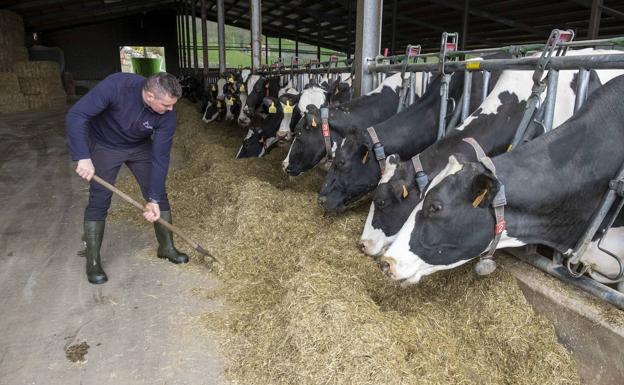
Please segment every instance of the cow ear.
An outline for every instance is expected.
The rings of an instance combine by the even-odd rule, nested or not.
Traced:
[[[477,175],[473,180],[471,191],[470,200],[473,207],[485,207],[490,206],[501,185],[491,172],[487,171]]]
[[[399,202],[408,197],[409,193],[407,186],[407,185],[403,179],[391,182],[391,188],[393,195],[394,199]]]

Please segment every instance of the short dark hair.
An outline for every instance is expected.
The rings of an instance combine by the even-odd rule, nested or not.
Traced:
[[[180,98],[182,95],[182,90],[181,86],[179,82],[175,76],[166,72],[159,72],[161,73],[154,74],[148,77],[146,81],[144,86],[144,90],[156,93],[164,94],[171,97]]]

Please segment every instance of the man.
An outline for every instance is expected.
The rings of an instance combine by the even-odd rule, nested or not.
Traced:
[[[118,73],[108,76],[82,98],[69,110],[66,119],[68,141],[72,159],[77,162],[76,172],[83,178],[90,182],[89,199],[84,216],[84,235],[87,247],[86,254],[87,260],[86,271],[88,280],[93,284],[105,283],[108,279],[100,263],[100,248],[103,236],[107,212],[110,205],[112,193],[91,179],[95,173],[107,182],[114,184],[121,165],[125,163],[135,177],[146,201],[144,215],[145,219],[154,223],[155,233],[159,244],[157,256],[177,264],[188,262],[188,256],[178,251],[174,246],[171,232],[156,222],[159,217],[171,224],[171,212],[165,189],[165,182],[168,170],[172,141],[176,126],[176,115],[172,108],[182,94],[181,86],[173,75],[161,72],[146,79],[138,75],[126,73]]]

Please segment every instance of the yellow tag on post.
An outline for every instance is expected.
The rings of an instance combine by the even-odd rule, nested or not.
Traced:
[[[486,195],[488,190],[486,189],[485,189],[475,198],[472,204],[473,208],[475,208],[482,202]]]
[[[480,61],[467,61],[465,67],[470,70],[476,70],[480,69]]]
[[[290,101],[286,101],[286,104],[283,109],[284,114],[289,114],[293,113],[293,106],[290,105]]]
[[[272,102],[270,108],[269,106],[268,112],[271,114],[275,114],[277,112],[277,108],[275,106],[274,102]]]

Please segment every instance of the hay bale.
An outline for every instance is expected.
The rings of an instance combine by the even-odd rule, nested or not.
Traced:
[[[60,78],[60,69],[58,63],[51,61],[16,61],[13,67],[13,71],[21,78],[50,78],[55,76]]]
[[[67,98],[64,92],[59,92],[55,93],[51,93],[30,95],[23,95],[28,105],[28,109],[55,108],[64,108],[66,105]]]
[[[24,111],[29,109],[29,106],[25,97],[21,93],[17,93],[7,94],[0,93],[0,113],[10,113]]]
[[[7,49],[10,47],[20,46],[24,46],[24,26],[22,16],[7,10],[0,10],[0,50]]]
[[[0,95],[13,94],[20,92],[20,87],[17,76],[11,72],[0,72]]]
[[[45,94],[54,93],[58,93],[63,90],[61,79],[59,76],[54,76],[50,77],[18,77],[19,81],[19,85],[21,92],[28,95]]]
[[[210,296],[225,302],[225,309],[202,316],[202,324],[210,335],[217,338],[227,359],[226,373],[233,383],[248,384],[511,384],[526,385],[533,384],[566,385],[580,383],[572,356],[558,343],[552,326],[544,317],[535,314],[512,277],[500,269],[486,278],[477,278],[470,271],[471,265],[438,274],[414,287],[401,288],[382,275],[373,260],[360,254],[355,246],[367,212],[365,206],[336,217],[325,217],[316,204],[317,191],[323,176],[318,170],[293,179],[284,176],[279,166],[288,148],[278,148],[262,159],[232,160],[245,132],[226,124],[205,125],[190,103],[183,101],[177,104],[178,126],[174,147],[188,160],[185,165],[170,172],[167,182],[169,199],[176,212],[176,223],[187,230],[190,235],[225,261],[225,266],[212,266],[221,284]],[[111,220],[122,218],[144,223],[131,207],[125,207],[110,214]],[[134,180],[119,180],[118,187],[141,196]],[[192,255],[194,262],[201,261],[197,255]]]

